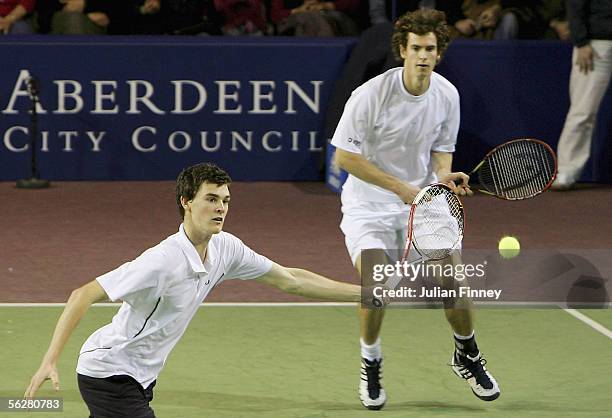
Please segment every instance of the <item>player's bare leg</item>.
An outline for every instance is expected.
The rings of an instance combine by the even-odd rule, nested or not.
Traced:
[[[361,339],[368,345],[374,344],[378,340],[384,314],[384,309],[380,308],[363,308],[359,305],[360,333]]]
[[[359,305],[358,312],[360,323],[361,367],[361,377],[359,389],[359,393],[362,404],[367,408],[373,410],[381,410],[386,401],[386,394],[381,384],[382,376],[382,354],[379,336],[384,315],[384,308],[365,308]],[[373,264],[385,264],[389,262],[384,250],[368,250],[367,260],[362,264],[361,254],[357,257],[355,265],[362,281],[371,282]]]

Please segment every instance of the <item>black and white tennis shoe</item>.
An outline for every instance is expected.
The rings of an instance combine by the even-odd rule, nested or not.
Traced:
[[[486,361],[482,356],[480,352],[474,357],[467,355],[462,355],[455,350],[450,365],[454,373],[458,376],[466,380],[470,386],[473,393],[482,400],[487,401],[492,401],[496,399],[500,396],[500,389],[495,379],[485,367]]]
[[[359,395],[363,406],[370,410],[378,410],[382,409],[386,401],[386,394],[382,386],[382,358],[371,361],[362,357],[361,366],[361,378],[359,388]]]

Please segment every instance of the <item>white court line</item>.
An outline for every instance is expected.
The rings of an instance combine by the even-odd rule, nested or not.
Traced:
[[[334,307],[355,306],[358,304],[351,302],[277,302],[279,303],[271,302],[211,302],[200,304],[200,307]],[[0,308],[5,307],[64,307],[67,303],[0,303]],[[122,303],[97,303],[91,306],[94,307],[119,307]]]
[[[337,307],[356,306],[356,303],[348,302],[278,302],[280,303],[266,302],[210,302],[212,303],[201,304],[200,307],[292,307]],[[585,315],[573,309],[564,308],[563,310],[612,340],[612,331]],[[66,303],[0,303],[0,308],[5,307],[64,307]],[[94,307],[119,307],[121,303],[98,303],[91,306]]]
[[[604,326],[595,321],[589,317],[585,315],[574,309],[564,308],[564,312],[565,311],[577,319],[581,321],[609,338],[612,339],[612,332]]]
[[[335,307],[356,306],[357,302],[208,302],[200,304],[200,307],[300,307]],[[486,308],[509,308],[513,309],[528,308],[544,309],[552,307],[555,308],[561,308],[558,302],[536,302],[532,303],[518,302],[478,302],[477,307],[482,306]],[[0,308],[5,307],[64,307],[67,303],[19,303],[0,303]],[[431,307],[431,303],[421,302],[394,302],[389,308],[406,307],[420,308],[427,307]],[[119,307],[121,302],[110,303],[96,303],[91,307]]]

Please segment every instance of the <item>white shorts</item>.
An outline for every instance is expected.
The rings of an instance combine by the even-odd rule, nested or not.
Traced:
[[[383,203],[349,200],[342,196],[342,208],[343,216],[340,227],[345,236],[345,243],[353,265],[363,250],[370,249],[384,249],[391,260],[398,260],[402,257],[406,242],[408,231],[408,224],[411,205],[400,203]],[[421,259],[420,255],[415,251],[411,251],[408,261],[411,262]],[[445,233],[444,229],[450,228],[446,223],[435,229]],[[419,219],[415,217],[414,223],[419,224]],[[460,249],[461,242],[455,248]]]
[[[407,226],[410,212],[410,205],[399,203],[385,203],[354,201],[347,201],[343,195],[342,202],[342,208],[343,216],[340,227],[345,236],[345,244],[354,266],[362,250],[369,249],[383,249],[387,251],[387,255],[392,259],[398,259],[402,255],[397,253],[404,248],[408,230]]]

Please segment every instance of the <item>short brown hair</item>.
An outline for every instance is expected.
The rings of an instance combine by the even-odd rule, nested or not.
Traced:
[[[219,186],[230,184],[232,181],[228,173],[213,163],[201,163],[185,168],[179,175],[176,182],[176,199],[181,218],[184,218],[185,212],[181,202],[181,197],[185,197],[189,200],[192,200],[203,183],[215,184]]]
[[[436,35],[438,51],[441,57],[447,48],[450,41],[450,30],[446,22],[446,16],[444,12],[432,9],[420,9],[415,11],[407,13],[399,17],[395,23],[394,32],[392,36],[392,48],[395,58],[401,61],[400,47],[406,48],[409,33],[413,33],[420,36],[426,35],[428,33],[432,32]]]

